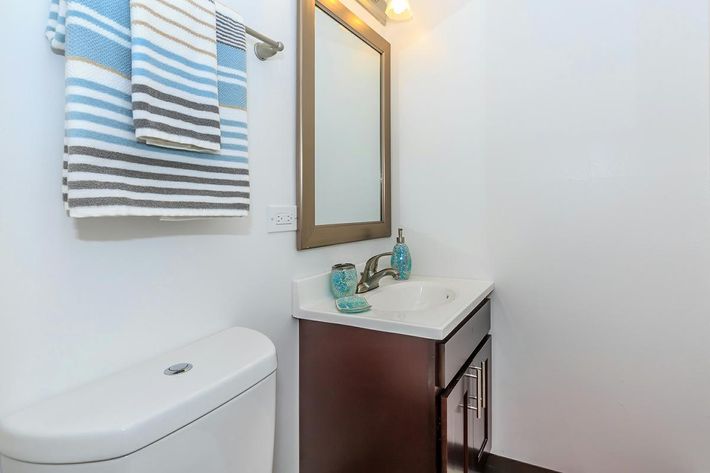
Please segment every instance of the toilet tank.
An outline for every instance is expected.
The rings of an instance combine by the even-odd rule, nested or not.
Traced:
[[[232,328],[179,349],[34,405],[0,420],[0,470],[4,473],[247,473],[272,473],[275,418],[275,374],[277,365],[274,345],[267,337],[250,329]]]

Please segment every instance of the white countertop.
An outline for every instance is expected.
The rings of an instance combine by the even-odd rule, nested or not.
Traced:
[[[367,329],[437,340],[444,340],[472,310],[491,294],[495,283],[488,281],[414,276],[408,281],[398,281],[388,278],[381,280],[381,288],[362,295],[366,298],[378,299],[377,291],[386,291],[388,287],[400,284],[420,283],[434,287],[446,288],[453,297],[447,299],[446,303],[431,308],[403,310],[379,310],[374,302],[371,310],[361,314],[343,314],[336,309],[334,300],[329,288],[330,273],[324,273],[319,275],[293,281],[292,308],[293,318],[357,327]]]

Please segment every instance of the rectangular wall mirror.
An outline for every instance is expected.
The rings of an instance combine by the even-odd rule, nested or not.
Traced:
[[[300,0],[299,77],[299,130],[298,185],[299,216],[298,249],[304,249],[391,236],[390,127],[390,44],[337,0]]]

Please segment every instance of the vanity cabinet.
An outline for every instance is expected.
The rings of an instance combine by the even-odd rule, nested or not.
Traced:
[[[434,340],[343,325],[305,320],[299,320],[300,364],[300,472],[307,473],[474,473],[484,464],[491,447],[491,372],[490,301],[484,300],[444,340]]]

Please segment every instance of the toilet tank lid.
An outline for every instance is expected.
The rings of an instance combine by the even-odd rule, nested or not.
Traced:
[[[275,347],[267,337],[255,331],[243,328],[232,328],[96,381],[36,404],[0,420],[0,453],[20,461],[50,464],[70,464],[108,460],[132,453],[183,427],[241,394],[275,372],[277,365]],[[175,375],[163,374],[169,366],[188,362],[194,366],[190,371]]]

